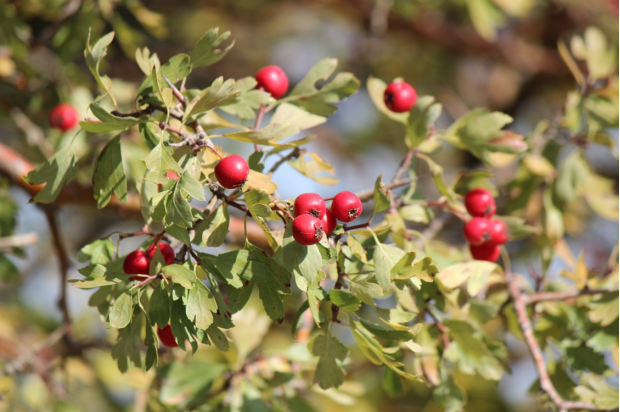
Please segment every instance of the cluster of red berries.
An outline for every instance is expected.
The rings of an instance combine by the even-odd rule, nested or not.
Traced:
[[[135,275],[142,275],[140,276],[131,276],[130,280],[143,280],[144,275],[149,275],[149,269],[151,261],[154,257],[156,252],[156,248],[159,248],[166,264],[169,265],[173,263],[175,258],[175,254],[173,248],[168,243],[162,242],[151,244],[145,251],[140,250],[136,250],[128,254],[123,264],[123,269],[126,274]]]
[[[79,116],[77,111],[72,105],[65,103],[61,103],[54,107],[50,112],[48,118],[49,123],[52,128],[56,128],[64,132],[69,130],[77,125]]]
[[[345,191],[339,193],[332,199],[331,210],[327,209],[324,198],[314,193],[306,193],[298,196],[294,203],[294,211],[295,217],[292,224],[293,237],[299,243],[303,245],[313,245],[318,243],[321,239],[324,233],[329,236],[335,229],[337,225],[336,219],[343,222],[350,222],[357,218],[362,212],[362,204],[359,198],[353,193]]]
[[[477,260],[482,260],[494,262],[499,258],[500,254],[499,246],[507,242],[509,237],[507,228],[504,222],[500,220],[490,218],[496,213],[496,206],[495,201],[490,192],[482,188],[476,188],[469,191],[465,197],[465,205],[472,218],[465,225],[463,232],[466,239],[470,244],[470,249],[472,257]]]

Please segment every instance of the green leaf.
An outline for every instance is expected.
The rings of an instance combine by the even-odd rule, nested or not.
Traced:
[[[234,41],[232,41],[230,45],[224,48],[216,48],[222,43],[228,39],[230,35],[229,30],[218,36],[219,28],[212,28],[202,36],[190,53],[190,60],[193,68],[205,67],[214,64],[220,60],[231,50],[234,45]]]
[[[196,274],[194,272],[183,266],[178,265],[174,264],[175,265],[168,265],[163,267],[162,270],[165,277],[182,286],[187,289],[192,289],[195,287],[197,280]]]
[[[250,298],[253,290],[255,283],[249,281],[244,283],[242,287],[238,288],[230,288],[227,293],[229,304],[228,308],[231,314],[237,313],[246,305]]]
[[[183,194],[179,182],[177,182],[174,187],[173,194],[167,197],[166,208],[166,217],[165,221],[168,226],[173,224],[183,228],[189,228],[193,227],[193,218],[192,209],[188,201]]]
[[[18,269],[12,261],[4,254],[0,254],[0,281],[8,283],[17,281],[20,277],[20,273]]]
[[[147,169],[144,180],[157,184],[166,184],[169,179],[165,173],[169,171],[173,171],[179,175],[183,174],[183,169],[179,166],[178,162],[174,159],[167,148],[166,148],[161,141],[149,154],[143,161]]]
[[[243,186],[242,190],[246,192],[250,190],[258,190],[264,192],[268,194],[273,194],[277,190],[278,186],[275,182],[272,181],[270,177],[254,170],[250,169],[248,176]]]
[[[403,280],[415,277],[427,282],[432,282],[435,274],[439,272],[436,266],[432,264],[432,260],[430,257],[426,257],[415,263],[413,263],[416,256],[414,252],[409,252],[400,259],[391,270],[391,277],[394,279]]]
[[[321,334],[314,339],[308,344],[308,348],[312,354],[319,357],[319,361],[314,376],[313,383],[318,383],[322,389],[327,389],[331,387],[339,387],[344,381],[344,373],[341,367],[338,365],[337,360],[344,361],[348,354],[348,349],[339,341],[335,337],[325,334]]]
[[[301,154],[296,160],[290,160],[289,163],[292,167],[305,176],[323,185],[330,186],[336,185],[339,181],[336,177],[332,177],[335,175],[335,169],[332,164],[322,159],[318,154],[305,152]],[[325,176],[326,173],[329,176]]]
[[[93,189],[94,195],[98,208],[103,208],[109,203],[113,192],[125,204],[127,200],[127,183],[124,169],[122,159],[120,139],[122,135],[118,135],[110,141],[99,155],[95,164],[93,176]]]
[[[410,113],[406,129],[407,131],[407,138],[406,143],[409,148],[416,148],[424,141],[428,134],[430,127],[440,116],[442,109],[442,105],[435,102],[435,98],[431,96],[420,96],[417,100]]]
[[[209,394],[215,381],[221,378],[223,373],[227,370],[227,365],[222,363],[208,362],[202,360],[192,359],[192,362],[171,362],[169,366],[161,371],[161,388],[158,401],[160,401],[165,405],[170,405],[176,410],[186,410],[193,409],[192,404],[206,404],[209,398]]]
[[[134,306],[133,297],[126,292],[124,292],[119,296],[117,298],[111,308],[109,318],[109,322],[110,326],[114,328],[121,329],[127,326],[131,321]]]
[[[32,185],[39,184],[46,184],[44,188],[34,197],[34,201],[38,203],[50,203],[54,201],[60,193],[61,189],[73,179],[77,173],[76,157],[72,149],[71,145],[68,145],[58,151],[43,164],[28,173],[23,179]]]
[[[320,125],[326,122],[327,118],[325,117],[310,113],[302,108],[288,103],[281,103],[277,108],[274,114],[270,120],[270,124],[282,124],[286,122],[290,125],[288,131],[291,136],[300,132]]]
[[[313,283],[323,264],[321,253],[316,245],[308,246],[301,245],[295,241],[292,235],[292,225],[288,224],[286,228],[282,242],[282,247],[278,249],[274,257],[286,270],[294,274],[299,288],[305,291],[307,291],[309,285]]]
[[[331,302],[337,306],[342,310],[347,311],[356,311],[360,308],[361,304],[360,300],[352,293],[348,291],[332,289],[329,293],[329,297]]]
[[[373,217],[378,213],[386,210],[391,206],[392,196],[388,192],[386,188],[384,183],[382,182],[383,174],[381,174],[376,180],[374,188],[373,198],[375,207],[374,205]]]
[[[211,341],[220,351],[227,352],[229,349],[229,343],[227,338],[225,334],[218,328],[214,325],[212,325],[207,329],[207,333]]]
[[[244,200],[249,210],[254,217],[262,217],[267,218],[271,216],[272,212],[271,208],[267,205],[271,202],[269,195],[267,193],[260,190],[252,190],[245,193]]]
[[[116,360],[118,365],[119,370],[123,373],[127,371],[131,361],[136,367],[141,367],[141,351],[144,346],[144,343],[141,337],[142,323],[142,316],[137,316],[135,320],[127,327],[119,330],[118,338],[111,351],[112,358]]]
[[[101,61],[107,54],[107,47],[110,45],[114,38],[114,32],[111,32],[103,36],[91,47],[91,31],[89,30],[87,41],[86,49],[84,53],[87,64],[90,70],[100,87],[114,99],[111,94],[112,82],[109,77],[100,75],[99,70],[99,65]]]
[[[610,410],[617,409],[619,405],[619,395],[618,390],[609,384],[604,377],[589,373],[587,373],[582,378],[579,386],[575,387],[575,392],[583,402],[592,403],[602,410]]]
[[[185,196],[190,196],[195,199],[199,201],[206,201],[203,188],[200,184],[190,173],[186,171],[181,176],[178,183],[180,188]]]
[[[590,322],[599,323],[603,326],[607,326],[617,319],[619,315],[619,302],[618,291],[606,294],[600,298],[591,302],[589,316]]]
[[[255,273],[262,278],[269,276],[266,267],[260,263],[254,260],[248,250],[237,250],[229,252],[222,253],[217,256],[210,259],[219,272],[224,278],[226,282],[235,288],[241,288],[245,282],[254,280]]]
[[[287,101],[304,108],[310,112],[325,116],[331,115],[338,109],[332,104],[344,100],[357,91],[360,85],[359,81],[352,73],[339,73],[330,81],[325,84],[318,90],[315,85],[319,81],[326,81],[331,77],[337,66],[337,59],[332,59],[328,58],[322,60],[313,67],[310,71],[294,88],[287,99]]]
[[[431,209],[420,205],[414,204],[404,206],[398,209],[399,215],[405,220],[412,222],[428,224],[434,217],[434,215]]]
[[[398,374],[397,374],[389,368],[385,368],[384,375],[382,382],[382,387],[390,398],[396,398],[403,395],[404,391],[403,389],[402,382]]]
[[[149,307],[149,314],[151,321],[158,325],[160,328],[164,328],[169,323],[170,315],[170,297],[162,281],[159,286],[155,288],[151,297]]]
[[[203,282],[198,281],[195,288],[191,289],[189,292],[186,308],[186,312],[187,316],[190,320],[195,322],[197,328],[205,330],[213,323],[213,317],[212,312],[217,312],[217,304],[211,292]]]
[[[478,169],[476,170],[460,171],[452,184],[452,190],[458,194],[464,196],[471,190],[477,188],[483,188],[487,190],[496,197],[499,194],[495,184],[491,181],[493,177],[493,173],[491,171],[483,169]]]
[[[202,242],[209,247],[217,247],[223,244],[226,236],[229,230],[229,216],[228,209],[224,203],[209,216],[200,224],[196,231],[195,240],[202,239]]]
[[[79,280],[73,279],[69,281],[72,285],[81,289],[91,289],[105,286],[114,285],[120,282],[123,278],[113,273],[107,273],[106,267],[100,264],[92,264],[84,268],[78,269],[79,272],[87,278],[83,280]]]
[[[140,119],[132,117],[118,117],[113,115],[101,107],[96,103],[92,103],[89,107],[91,111],[102,123],[89,121],[81,121],[80,124],[82,130],[95,133],[104,133],[116,131],[123,131],[137,124],[147,122],[146,118]]]
[[[471,111],[459,119],[450,127],[445,136],[446,140],[451,143],[464,150],[468,150],[486,164],[490,166],[490,153],[495,152],[511,153],[516,154],[523,152],[527,149],[527,145],[523,140],[523,136],[509,131],[502,130],[503,127],[512,122],[513,119],[508,115],[498,112],[492,112],[490,113],[483,109],[476,109]]]
[[[109,238],[104,239],[99,239],[81,248],[77,256],[79,262],[83,263],[88,261],[92,264],[98,264],[105,265],[111,261],[115,250],[114,242]]]
[[[374,335],[380,338],[389,340],[408,341],[414,338],[412,333],[408,331],[404,330],[397,330],[381,325],[370,322],[360,317],[360,321],[364,328],[370,332]]]
[[[501,269],[496,263],[481,261],[470,261],[468,262],[456,263],[440,271],[437,277],[447,289],[453,289],[467,282],[467,291],[470,296],[475,296],[488,282],[492,274],[496,272],[501,273]]]
[[[374,299],[382,297],[384,293],[382,288],[378,284],[370,282],[366,279],[359,280],[359,279],[352,279],[349,284],[351,290],[356,297],[364,303],[371,306],[375,305]]]
[[[439,405],[443,406],[445,412],[461,412],[467,401],[466,394],[462,387],[459,386],[452,375],[453,374],[445,369],[442,369],[442,377],[440,383],[433,391],[433,400]]]
[[[255,89],[257,82],[253,77],[247,77],[236,81],[236,90],[240,93],[234,103],[221,107],[221,110],[227,113],[237,116],[241,119],[252,119],[256,117],[255,110],[259,109],[261,105],[266,105],[269,101],[270,95],[263,91]]]
[[[191,116],[209,111],[216,107],[221,106],[235,102],[239,93],[235,88],[235,82],[232,78],[225,81],[224,82],[223,77],[218,77],[209,88],[205,89],[188,104],[183,118],[183,122],[186,122]]]
[[[221,135],[221,137],[239,141],[263,145],[274,146],[279,146],[278,141],[291,135],[291,125],[287,122],[284,123],[267,125],[263,128],[255,131],[251,130],[232,133]]]
[[[309,302],[307,299],[300,307],[297,312],[293,320],[291,329],[292,339],[297,340],[296,336],[297,332],[297,330],[301,325],[303,322],[303,315],[308,309],[309,311]]]
[[[376,246],[373,256],[373,262],[375,266],[376,276],[377,282],[382,289],[386,290],[389,288],[391,279],[391,271],[398,261],[404,256],[405,252],[395,246],[382,244],[378,239],[374,233],[372,234],[375,238]]]

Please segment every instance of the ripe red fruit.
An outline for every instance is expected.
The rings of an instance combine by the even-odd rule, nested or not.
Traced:
[[[126,274],[141,275],[149,275],[149,270],[150,260],[144,251],[139,250],[135,250],[127,255],[124,261],[123,265],[123,269]],[[144,278],[141,276],[131,276],[130,279],[133,280],[141,280]]]
[[[169,179],[177,181],[179,180],[179,177],[177,173],[173,171],[168,171],[167,170],[166,175],[168,178]]]
[[[163,329],[158,327],[157,330],[157,334],[159,338],[159,341],[165,346],[170,348],[177,347],[179,346],[176,342],[173,334],[170,325],[166,325]]]
[[[479,260],[494,262],[499,258],[501,252],[498,246],[490,243],[486,243],[478,246],[470,245],[470,250],[471,254],[474,259]]]
[[[158,246],[166,264],[167,265],[173,264],[175,257],[175,253],[172,247],[167,243],[163,242],[159,242]],[[150,260],[154,258],[156,253],[156,245],[155,243],[147,247],[146,254],[149,259]]]
[[[384,93],[384,102],[389,109],[394,112],[400,113],[409,111],[413,106],[417,100],[417,94],[414,88],[406,82],[392,82],[387,87]]]
[[[491,240],[490,227],[490,223],[488,219],[479,217],[474,217],[464,225],[463,233],[467,241],[472,245],[477,246]]]
[[[76,109],[69,104],[61,103],[56,106],[50,111],[48,119],[49,123],[51,127],[59,129],[63,131],[63,132],[71,129],[77,125],[78,121],[78,113]]]
[[[317,244],[321,239],[323,235],[323,229],[321,220],[309,214],[301,214],[294,219],[292,225],[293,238],[299,243],[307,246]]]
[[[330,210],[326,209],[326,212],[322,219],[321,219],[324,232],[328,235],[328,236],[332,234],[335,229],[337,225],[337,222],[334,216]]]
[[[506,243],[509,237],[508,233],[508,229],[503,221],[496,219],[490,219],[488,224],[489,228],[490,241],[488,242],[496,245],[500,245]]]
[[[496,206],[495,201],[492,195],[488,190],[481,188],[475,188],[468,192],[465,197],[465,205],[468,211],[472,216],[479,217],[489,217],[495,214],[496,210]]]
[[[215,175],[218,181],[224,188],[233,189],[242,185],[246,180],[248,176],[250,168],[245,159],[238,155],[234,154],[226,157],[217,164],[215,168]]]
[[[286,94],[289,84],[288,78],[284,72],[280,67],[272,65],[260,69],[255,76],[257,83],[257,88],[261,88],[272,95],[276,100]]]
[[[305,193],[298,196],[295,200],[294,206],[294,210],[295,216],[299,216],[305,213],[309,214],[320,219],[324,217],[326,213],[326,208],[325,203],[323,198],[317,194],[313,193]]]
[[[348,191],[344,191],[337,194],[333,199],[331,207],[331,210],[335,218],[343,222],[351,222],[361,214],[363,209],[361,200],[353,193]]]

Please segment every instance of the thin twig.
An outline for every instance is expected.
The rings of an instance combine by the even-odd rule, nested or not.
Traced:
[[[620,286],[616,285],[606,289],[587,289],[563,291],[545,292],[541,292],[525,295],[524,299],[526,304],[531,304],[536,302],[552,300],[564,300],[580,296],[589,295],[604,294],[614,292],[618,292]]]
[[[334,289],[334,290],[338,290],[342,289],[343,285],[343,279],[345,275],[343,269],[339,266],[341,265],[337,264],[338,277],[335,284]],[[338,318],[340,308],[334,303],[333,302],[331,307],[332,315],[332,322],[341,324],[341,322]]]
[[[414,148],[409,150],[404,158],[401,163],[400,166],[395,173],[394,178],[393,176],[392,182],[395,182],[400,180],[402,176],[409,167],[413,158],[414,154],[417,152],[418,148]]]
[[[392,189],[400,187],[405,186],[411,183],[411,179],[403,179],[384,184],[384,189]],[[363,202],[372,200],[374,193],[374,189],[369,189],[356,193],[357,197]]]
[[[67,295],[67,285],[68,273],[70,265],[70,261],[67,252],[63,243],[60,228],[57,221],[56,210],[53,206],[41,206],[47,220],[59,263],[60,277],[60,297],[58,301],[58,306],[61,311],[63,319],[63,323],[69,327],[72,322],[70,313],[68,308]]]
[[[36,232],[29,233],[11,236],[5,237],[0,237],[0,252],[4,252],[11,251],[15,247],[22,247],[37,243],[39,237]]]
[[[273,166],[267,173],[267,175],[271,175],[283,164],[289,160],[297,158],[308,150],[304,149],[298,147],[296,148],[295,148],[287,155],[278,160]]]

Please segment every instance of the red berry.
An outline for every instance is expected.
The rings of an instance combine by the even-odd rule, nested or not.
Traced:
[[[508,229],[504,222],[498,219],[489,219],[489,231],[490,239],[489,243],[496,244],[494,245],[499,245],[503,244],[507,242],[509,237],[508,233]]]
[[[331,207],[331,210],[335,218],[343,222],[351,222],[361,214],[363,209],[361,200],[353,193],[348,191],[344,191],[337,194],[333,199]]]
[[[400,113],[409,111],[414,105],[417,99],[417,94],[414,88],[406,82],[392,82],[387,87],[384,93],[384,102],[389,109],[394,112]]]
[[[166,265],[170,265],[174,263],[175,253],[172,247],[167,243],[163,242],[159,242],[158,246],[166,264]],[[148,247],[146,251],[147,256],[151,261],[155,257],[156,251],[156,244],[154,243]]]
[[[479,217],[489,217],[495,214],[496,208],[495,200],[492,195],[488,190],[481,188],[475,188],[468,192],[465,197],[465,205],[468,211],[472,216]]]
[[[157,334],[159,338],[159,341],[165,346],[170,348],[177,347],[178,347],[178,345],[175,340],[175,338],[172,332],[171,327],[170,325],[166,325],[163,329],[158,327],[157,330]]]
[[[249,166],[245,159],[238,155],[234,154],[226,157],[217,164],[215,168],[215,175],[218,181],[224,188],[233,189],[242,185],[247,179],[249,172]]]
[[[494,262],[498,259],[500,255],[500,251],[499,247],[494,244],[487,243],[478,246],[470,245],[470,251],[473,258],[477,260],[482,260],[487,261]]]
[[[322,222],[317,218],[309,214],[301,214],[294,219],[292,225],[293,238],[299,243],[303,245],[312,245],[316,244],[321,240],[323,233]]]
[[[463,233],[467,241],[471,244],[475,246],[480,245],[490,240],[491,236],[489,232],[490,228],[490,223],[487,219],[478,217],[474,217],[464,225]]]
[[[123,265],[123,269],[126,274],[141,275],[149,275],[149,270],[150,260],[144,251],[139,250],[135,250],[127,255],[124,261]],[[129,278],[132,280],[143,280],[143,276],[133,276]]]
[[[326,209],[326,212],[322,219],[321,219],[324,231],[328,236],[332,234],[335,229],[337,225],[337,222],[334,216],[330,210]]]
[[[49,123],[51,127],[59,129],[63,131],[63,132],[71,129],[77,125],[78,121],[78,113],[76,109],[69,104],[61,103],[56,106],[50,111],[48,119]]]
[[[179,177],[177,173],[173,171],[168,171],[167,170],[166,175],[168,178],[169,179],[177,181],[179,180]]]
[[[257,88],[261,88],[272,95],[276,100],[286,94],[289,84],[288,78],[284,72],[280,67],[272,65],[263,68],[258,71],[255,77],[257,84]]]
[[[299,216],[305,213],[309,214],[320,219],[324,217],[326,213],[326,208],[325,203],[322,197],[317,194],[313,193],[305,193],[298,196],[295,200],[294,206],[294,210],[295,216]]]

